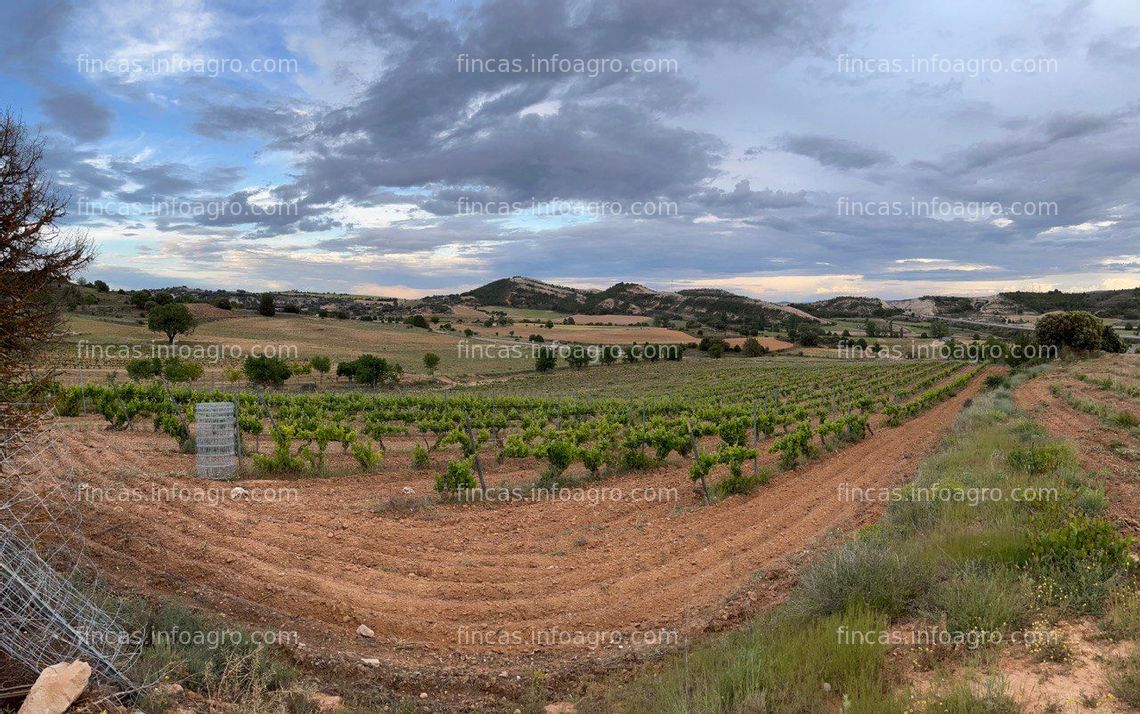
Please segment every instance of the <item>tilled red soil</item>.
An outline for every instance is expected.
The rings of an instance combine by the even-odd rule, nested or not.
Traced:
[[[1115,409],[1130,408],[1140,414],[1140,403],[1080,381],[1062,372],[1053,372],[1029,381],[1015,392],[1015,404],[1029,413],[1053,435],[1065,438],[1075,447],[1081,466],[1091,475],[1102,474],[1110,504],[1109,513],[1123,529],[1133,534],[1140,532],[1140,440],[1127,431],[1107,425],[1096,416],[1085,413],[1068,405],[1060,398],[1052,394],[1051,385],[1057,385],[1081,398],[1107,405]],[[1093,373],[1087,366],[1082,365],[1082,372]],[[1129,357],[1110,358],[1123,361]]]
[[[296,632],[307,660],[327,665],[376,658],[381,664],[363,669],[375,681],[412,694],[423,690],[478,708],[479,697],[518,689],[531,669],[571,674],[622,662],[733,621],[782,597],[794,579],[794,567],[829,534],[875,520],[883,505],[840,500],[839,486],[877,487],[911,480],[921,458],[933,450],[965,400],[978,391],[980,377],[961,393],[898,428],[879,428],[874,436],[794,472],[782,474],[750,496],[736,496],[706,507],[691,490],[686,462],[678,460],[648,473],[616,477],[591,486],[622,490],[622,498],[555,500],[470,505],[438,504],[415,511],[407,504],[431,492],[431,473],[411,470],[406,454],[411,444],[393,440],[380,473],[291,481],[242,481],[243,488],[296,489],[274,501],[230,500],[229,487],[193,478],[193,456],[176,453],[170,437],[145,431],[107,432],[96,419],[64,419],[63,428],[78,478],[88,483],[90,551],[114,581],[148,595],[178,596],[252,628]],[[189,489],[221,488],[211,500],[149,498],[151,488],[173,487]],[[487,483],[518,482],[518,468],[490,464]],[[634,500],[634,489],[657,489],[658,500]],[[355,634],[360,623],[375,631],[374,639]],[[148,498],[125,502],[121,494],[135,492]]]

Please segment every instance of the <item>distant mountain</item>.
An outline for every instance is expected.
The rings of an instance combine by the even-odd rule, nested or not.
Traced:
[[[484,307],[510,307],[549,310],[565,313],[634,315],[670,319],[694,320],[707,324],[782,324],[793,318],[816,321],[816,317],[794,307],[777,304],[716,289],[698,289],[673,292],[654,290],[638,283],[621,282],[603,290],[583,289],[556,285],[522,276],[515,276],[494,281],[460,295],[436,296],[424,300],[474,303]]]

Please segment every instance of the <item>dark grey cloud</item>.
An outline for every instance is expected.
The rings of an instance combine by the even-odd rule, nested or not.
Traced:
[[[500,73],[464,71],[464,60],[542,57],[631,59],[643,55],[675,59],[682,50],[704,52],[716,46],[753,43],[771,50],[815,51],[838,26],[842,1],[821,0],[795,5],[727,0],[697,4],[679,0],[664,2],[571,3],[530,0],[499,0],[464,9],[454,21],[403,9],[402,4],[342,0],[326,4],[325,22],[352,29],[391,53],[387,68],[355,104],[328,113],[316,124],[298,185],[315,200],[328,203],[342,197],[366,199],[387,188],[429,187],[442,195],[457,185],[515,199],[645,200],[665,196],[678,200],[701,191],[717,174],[726,146],[712,135],[671,125],[669,117],[699,104],[694,84],[676,76],[611,73],[593,77],[570,73]],[[541,102],[558,102],[557,111],[543,115],[522,111]]]
[[[842,169],[863,169],[888,164],[893,160],[889,153],[851,141],[834,137],[815,135],[784,135],[778,139],[776,145],[781,150],[815,159],[822,165]]]
[[[91,142],[101,139],[108,135],[114,115],[112,111],[89,95],[78,91],[59,89],[41,99],[40,105],[45,114],[52,122],[52,127],[59,130],[80,141]]]

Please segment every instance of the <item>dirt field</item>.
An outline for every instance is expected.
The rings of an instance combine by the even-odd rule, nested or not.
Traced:
[[[322,666],[358,667],[357,675],[407,694],[430,690],[457,707],[477,708],[501,693],[517,693],[533,669],[572,675],[552,680],[555,690],[572,687],[583,672],[605,669],[733,623],[782,597],[794,580],[794,568],[834,531],[869,523],[881,514],[878,505],[842,502],[836,495],[840,484],[864,487],[905,482],[979,384],[978,378],[966,391],[898,428],[878,428],[876,435],[796,472],[784,474],[753,494],[704,507],[690,489],[686,463],[679,460],[649,473],[611,479],[594,485],[621,491],[534,502],[413,507],[418,497],[431,492],[431,477],[442,468],[442,458],[422,473],[411,469],[407,455],[411,443],[392,442],[382,474],[293,481],[244,481],[245,489],[293,489],[268,498],[231,500],[225,484],[209,498],[155,498],[153,489],[206,489],[220,485],[192,478],[193,457],[177,453],[170,437],[148,431],[109,433],[95,417],[63,420],[74,468],[88,486],[90,549],[109,577],[140,592],[180,597],[254,628],[298,633],[300,655]],[[525,463],[521,469],[491,466],[488,484],[517,483],[534,472]],[[372,639],[354,634],[361,623],[376,631]],[[376,658],[378,666],[360,666],[363,658]]]
[[[771,351],[778,351],[788,349],[794,346],[792,343],[769,337],[757,337],[756,339],[762,347],[766,347]],[[741,338],[730,338],[724,341],[731,347],[739,345],[742,347],[747,338],[739,337]]]
[[[650,317],[631,315],[607,314],[598,315],[576,314],[572,316],[576,324],[583,325],[614,325],[618,326],[641,325],[649,325],[652,321]]]

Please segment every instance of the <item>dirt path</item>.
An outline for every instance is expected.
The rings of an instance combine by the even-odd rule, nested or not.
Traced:
[[[180,596],[256,628],[297,632],[306,651],[336,660],[380,659],[376,674],[392,686],[417,688],[427,678],[491,692],[505,669],[510,679],[533,668],[567,671],[676,642],[765,606],[784,595],[794,578],[788,569],[837,528],[852,528],[878,519],[883,505],[841,501],[840,486],[875,487],[910,481],[922,457],[934,450],[964,401],[979,390],[980,376],[962,393],[897,428],[880,428],[874,436],[797,471],[784,474],[752,495],[703,506],[691,492],[686,467],[681,461],[646,474],[611,479],[596,486],[622,489],[623,498],[471,505],[446,505],[413,512],[374,509],[406,485],[424,494],[430,480],[396,463],[392,474],[285,482],[249,482],[243,487],[295,487],[296,499],[276,502],[166,500],[93,503],[92,551],[111,577],[142,592]],[[72,430],[69,441],[77,473],[97,486],[149,490],[153,485],[211,486],[191,478],[158,478],[143,475],[190,470],[192,457],[175,453],[164,435]],[[677,500],[634,500],[634,489],[677,489]],[[362,622],[377,633],[373,640],[354,634]],[[503,466],[487,478],[492,485],[508,474]]]

